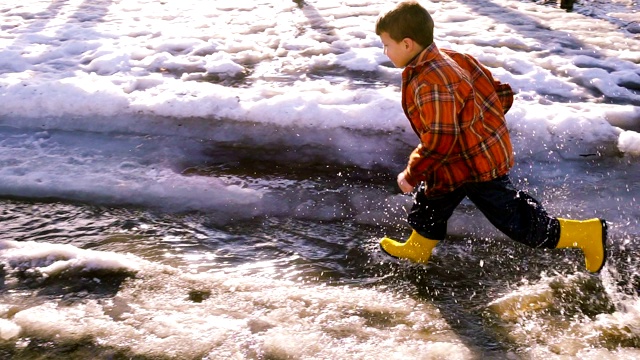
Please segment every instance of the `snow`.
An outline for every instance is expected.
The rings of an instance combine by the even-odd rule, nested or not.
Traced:
[[[178,210],[220,208],[239,214],[248,203],[259,213],[277,213],[281,210],[270,206],[269,190],[240,188],[236,179],[182,175],[185,165],[206,162],[207,147],[228,146],[269,151],[290,150],[283,160],[303,163],[316,160],[341,165],[387,169],[391,174],[401,169],[416,139],[401,110],[399,89],[401,69],[392,68],[374,31],[375,18],[388,5],[386,1],[204,1],[49,1],[27,0],[17,3],[0,0],[0,162],[0,193],[11,196],[54,197],[76,200],[165,206]],[[640,152],[640,35],[636,32],[638,4],[632,1],[580,1],[571,13],[539,2],[501,0],[489,2],[422,2],[436,20],[436,41],[441,48],[449,47],[472,55],[488,66],[499,80],[510,83],[517,92],[516,101],[507,116],[517,160],[514,177],[531,177],[527,169],[547,165],[533,186],[554,187],[556,179],[542,176],[559,168],[572,178],[584,176],[584,164],[596,162],[619,168],[634,165]]]

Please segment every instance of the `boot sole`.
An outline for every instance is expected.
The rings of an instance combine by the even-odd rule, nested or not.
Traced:
[[[602,227],[602,236],[603,256],[603,260],[600,267],[595,271],[596,274],[600,272],[606,263],[608,258],[607,243],[608,229],[607,225],[606,220],[602,219],[598,219],[601,221]]]

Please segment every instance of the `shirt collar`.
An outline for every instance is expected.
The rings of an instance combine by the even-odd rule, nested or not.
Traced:
[[[414,68],[423,64],[435,58],[439,51],[434,41],[432,44],[427,47],[413,58],[407,65],[406,67],[410,67]]]

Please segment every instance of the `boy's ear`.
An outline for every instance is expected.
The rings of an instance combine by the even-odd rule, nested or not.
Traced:
[[[401,43],[403,48],[404,49],[408,51],[413,51],[414,48],[416,44],[415,41],[410,38],[406,37],[408,38],[404,38]]]
[[[423,50],[423,47],[411,38],[404,38],[401,42],[402,47],[408,52],[414,53],[415,52],[419,52]]]

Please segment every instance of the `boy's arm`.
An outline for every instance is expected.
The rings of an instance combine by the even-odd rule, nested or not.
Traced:
[[[503,109],[503,113],[506,114],[511,107],[513,103],[514,99],[514,93],[510,85],[506,83],[502,83],[494,78],[491,72],[483,65],[474,58],[470,56],[468,56],[482,71],[489,80],[492,83]]]
[[[410,156],[408,165],[404,171],[404,178],[411,186],[415,186],[441,165],[451,153],[456,142],[456,139],[460,132],[460,128],[456,119],[456,103],[455,96],[444,86],[422,84],[415,91],[415,104],[420,115],[418,121],[411,119],[414,128],[420,138],[421,142],[414,150]]]

